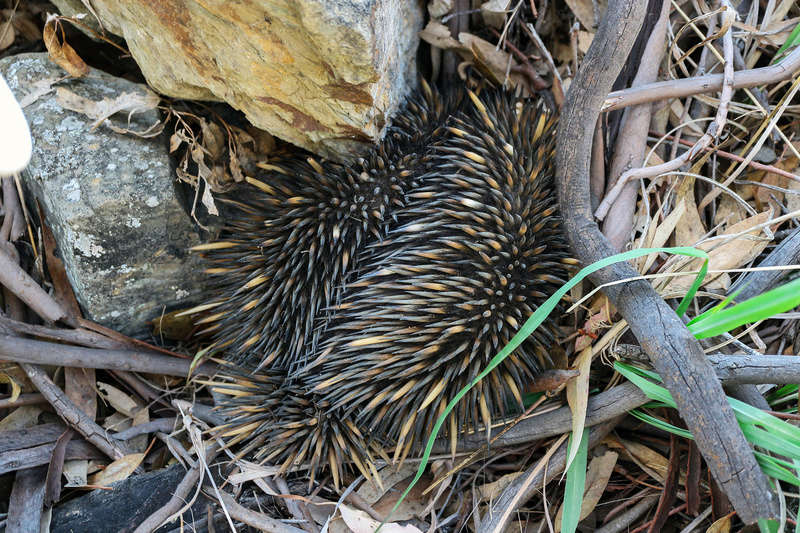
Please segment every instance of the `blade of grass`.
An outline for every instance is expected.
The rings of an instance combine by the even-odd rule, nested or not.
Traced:
[[[697,322],[726,308],[747,285],[746,283],[742,288],[727,296],[723,301],[709,309],[703,313],[695,317],[687,323],[687,327]]]
[[[693,435],[687,430],[681,428],[648,414],[638,409],[628,412],[633,416],[655,427],[681,437],[693,440]]]
[[[582,433],[578,443],[574,460],[566,472],[566,478],[561,529],[562,533],[574,533],[577,528],[580,516],[583,497],[585,488],[588,448],[588,437],[589,431],[587,427]],[[575,435],[574,431],[570,437],[569,448],[572,448]]]
[[[800,25],[799,23],[792,31],[789,36],[781,47],[779,48],[774,57],[773,64],[777,63],[784,54],[791,48],[796,45],[800,45]]]
[[[790,282],[733,306],[706,317],[687,326],[696,338],[701,339],[716,336],[729,331],[744,324],[759,321],[789,310],[800,305],[800,278]]]

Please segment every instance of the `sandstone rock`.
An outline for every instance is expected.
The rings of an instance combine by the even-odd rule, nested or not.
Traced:
[[[137,333],[145,327],[145,321],[157,317],[164,307],[189,301],[200,286],[196,260],[186,250],[200,241],[188,217],[177,201],[165,141],[160,137],[148,139],[115,133],[104,124],[91,129],[95,121],[82,114],[64,109],[48,86],[63,78],[63,71],[51,62],[46,54],[26,54],[0,59],[0,71],[23,106],[33,137],[33,157],[23,177],[26,188],[40,203],[58,243],[59,251],[76,295],[88,318],[125,333]],[[124,93],[140,94],[146,90],[142,86],[93,70],[85,79],[59,81],[58,86],[95,101],[114,98]],[[118,126],[143,131],[159,119],[157,111],[151,110],[133,116],[130,127],[125,116],[112,120]]]
[[[164,94],[179,98],[223,101],[244,112],[256,127],[327,157],[346,158],[350,152],[379,139],[384,127],[416,82],[415,57],[423,15],[419,2],[404,0],[244,0],[233,3],[223,0],[198,1],[148,0],[93,0],[91,4],[106,29],[123,37],[151,87]],[[82,11],[77,0],[55,0],[55,4],[67,14]]]

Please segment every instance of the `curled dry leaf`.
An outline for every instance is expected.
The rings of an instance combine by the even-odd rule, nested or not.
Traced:
[[[56,92],[56,98],[59,105],[66,109],[83,114],[96,121],[92,124],[92,130],[103,123],[115,132],[125,134],[132,134],[143,137],[150,137],[160,134],[162,128],[158,128],[162,121],[158,121],[143,131],[135,131],[125,128],[119,128],[106,119],[119,112],[127,112],[128,127],[134,114],[154,109],[158,106],[160,100],[159,96],[143,86],[142,91],[126,92],[114,98],[107,98],[97,101],[85,98],[63,87],[57,87]]]
[[[50,15],[46,22],[43,33],[43,40],[51,59],[58,65],[69,73],[72,77],[82,77],[89,73],[89,68],[86,64],[69,44],[60,40],[58,36],[59,24],[60,17],[56,15]]]
[[[351,508],[345,505],[340,505],[340,511],[344,521],[353,533],[372,533],[378,529],[380,522],[369,517],[365,512]],[[395,523],[384,523],[380,530],[389,533],[422,533],[419,529],[410,525],[402,525]]]
[[[471,52],[476,66],[486,75],[497,84],[506,86],[510,83],[511,87],[526,87],[523,79],[520,75],[515,73],[519,66],[509,53],[499,49],[492,43],[468,33],[460,33],[458,37],[460,42]]]
[[[527,384],[524,390],[526,394],[541,392],[553,392],[558,390],[567,383],[580,375],[579,370],[569,369],[558,369],[557,368],[543,371]]]
[[[9,400],[12,403],[17,401],[21,392],[21,388],[17,382],[10,376],[4,372],[0,374],[0,383],[4,383],[10,385],[11,389],[11,394]]]
[[[445,15],[451,12],[453,8],[453,0],[428,0],[428,11],[430,15],[431,19],[440,19]]]
[[[215,160],[222,156],[226,145],[226,137],[221,127],[216,123],[201,119],[200,124],[202,135],[202,144],[211,160]]]
[[[435,47],[443,49],[449,49],[466,50],[466,48],[458,41],[452,37],[449,28],[443,24],[432,19],[420,33],[420,38]]]
[[[503,28],[506,21],[506,15],[509,10],[511,0],[490,0],[483,3],[480,7],[481,14],[485,23],[490,26],[499,29]]]

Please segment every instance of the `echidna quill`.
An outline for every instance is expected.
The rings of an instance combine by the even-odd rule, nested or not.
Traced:
[[[307,462],[313,471],[327,464],[338,486],[342,465],[349,462],[369,478],[377,474],[371,457],[393,448],[394,460],[402,459],[422,441],[450,399],[485,367],[537,307],[565,281],[571,261],[560,226],[552,178],[555,118],[536,103],[499,90],[452,92],[443,96],[424,86],[395,121],[382,144],[352,167],[302,158],[270,163],[231,204],[234,212],[220,241],[199,247],[207,258],[212,289],[202,322],[213,336],[213,350],[222,352],[241,369],[222,381],[219,390],[229,396],[225,408],[230,423],[220,430],[257,459],[288,466]],[[488,427],[493,419],[520,405],[525,384],[536,375],[556,334],[550,319],[465,397],[451,415],[447,426],[453,445],[458,432]]]

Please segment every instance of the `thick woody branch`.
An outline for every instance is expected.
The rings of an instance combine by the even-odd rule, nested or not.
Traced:
[[[604,292],[628,323],[672,394],[712,473],[745,523],[753,523],[760,518],[777,516],[777,501],[747,442],[740,430],[720,384],[700,345],[683,324],[672,308],[643,280],[605,287]],[[556,177],[565,230],[575,254],[582,263],[589,264],[614,254],[614,250],[600,231],[592,216],[589,191],[589,166],[593,133],[604,99],[625,60],[643,20],[644,4],[637,0],[619,0],[610,3],[607,14],[584,59],[581,69],[571,85],[562,113],[557,142]],[[595,273],[591,280],[598,285],[637,277],[637,273],[629,263],[618,263]]]

